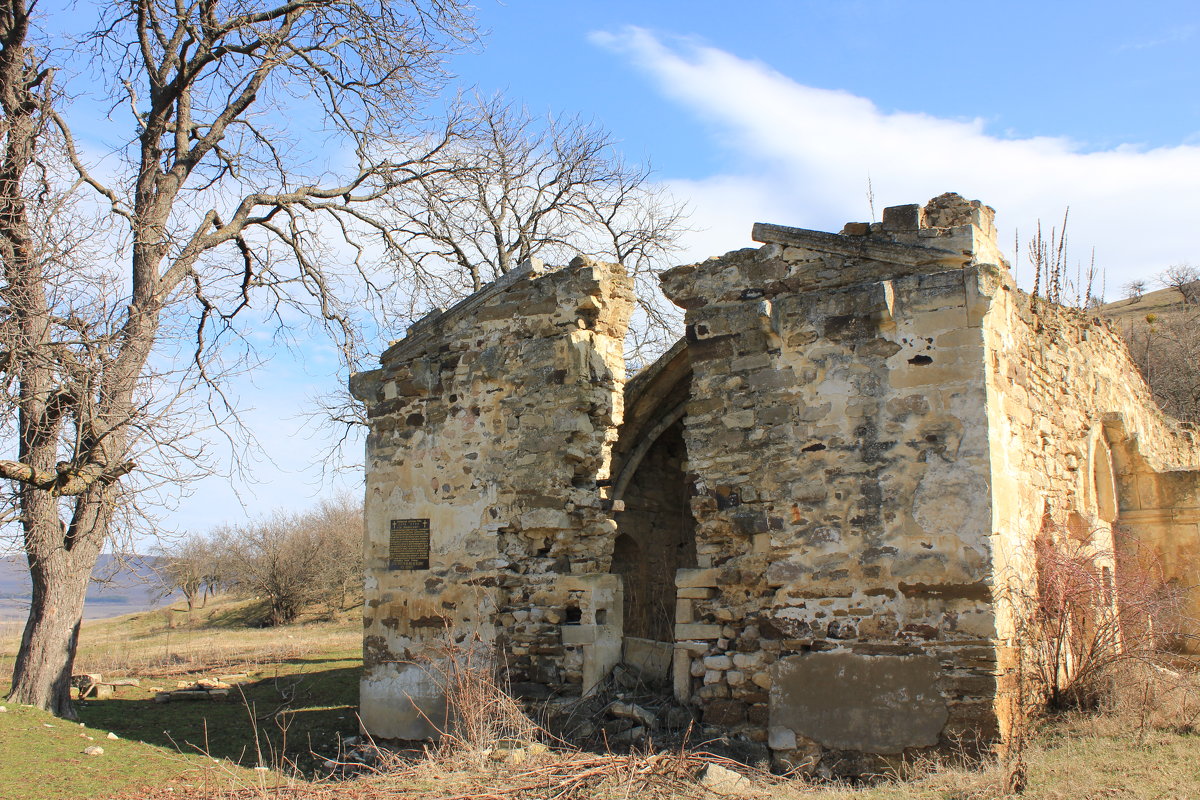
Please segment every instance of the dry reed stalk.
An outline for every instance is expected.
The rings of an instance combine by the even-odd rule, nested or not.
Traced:
[[[500,673],[498,655],[495,646],[475,632],[465,633],[457,632],[447,624],[442,637],[430,643],[417,657],[416,661],[442,689],[446,704],[446,724],[438,727],[442,749],[481,753],[505,741],[528,742],[541,741],[547,733],[532,721],[518,701],[509,694]]]

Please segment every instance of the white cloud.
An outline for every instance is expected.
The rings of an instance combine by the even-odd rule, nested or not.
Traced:
[[[867,178],[874,186],[876,214],[886,205],[921,202],[948,190],[995,206],[1001,239],[1010,251],[1015,229],[1026,239],[1040,218],[1048,226],[1059,223],[1067,205],[1071,208],[1070,237],[1072,261],[1087,261],[1094,246],[1098,265],[1106,270],[1109,298],[1127,280],[1154,274],[1171,263],[1200,260],[1193,232],[1200,215],[1200,145],[1142,148],[1131,145],[1093,152],[1064,137],[1006,138],[989,132],[983,120],[951,120],[915,112],[882,110],[871,100],[844,92],[806,86],[762,63],[687,40],[667,41],[643,29],[629,28],[617,33],[594,33],[592,41],[625,56],[651,76],[664,93],[704,121],[730,155],[730,169],[705,179],[673,182],[673,188],[696,208],[692,224],[710,229],[689,248],[689,256],[700,257],[748,245],[749,227],[755,220],[837,231],[846,220],[868,220]],[[930,92],[937,92],[936,78],[930,78]]]
[[[1143,38],[1120,45],[1117,49],[1118,52],[1150,49],[1184,43],[1193,38],[1197,31],[1197,25],[1170,26],[1165,32],[1158,36]]]

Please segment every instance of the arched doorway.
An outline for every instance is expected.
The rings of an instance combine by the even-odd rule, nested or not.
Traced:
[[[619,533],[614,551],[612,571],[624,577],[624,605],[625,635],[663,642],[674,641],[675,603],[675,575],[677,569],[696,566],[695,525],[690,509],[690,489],[683,467],[686,462],[682,420],[677,420],[661,433],[647,450],[624,489],[622,510],[615,514]]]
[[[618,526],[611,571],[622,576],[625,641],[634,639],[673,644],[676,604],[675,571],[696,566],[695,522],[691,512],[692,482],[688,479],[684,419],[691,383],[690,364],[682,341],[630,382],[626,395],[626,419],[614,450],[613,491],[614,518]]]

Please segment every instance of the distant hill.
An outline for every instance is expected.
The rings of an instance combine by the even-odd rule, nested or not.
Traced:
[[[153,597],[157,588],[154,578],[154,557],[135,556],[120,559],[104,553],[99,559],[86,597],[84,615],[85,619],[100,619],[148,610],[160,604],[172,602],[174,597],[157,601]],[[31,585],[24,556],[5,556],[0,558],[0,622],[22,620],[26,617],[31,593]]]
[[[1189,310],[1195,310],[1196,306],[1185,306],[1182,302],[1182,296],[1179,290],[1174,288],[1166,288],[1146,293],[1139,300],[1125,299],[1105,304],[1098,309],[1103,317],[1118,325],[1120,330],[1124,331],[1128,325],[1145,321],[1147,315],[1153,314],[1162,320]]]

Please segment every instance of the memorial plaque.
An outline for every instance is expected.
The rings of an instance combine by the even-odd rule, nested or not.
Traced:
[[[390,521],[389,557],[389,570],[420,570],[429,568],[430,546],[430,519],[400,519]]]

